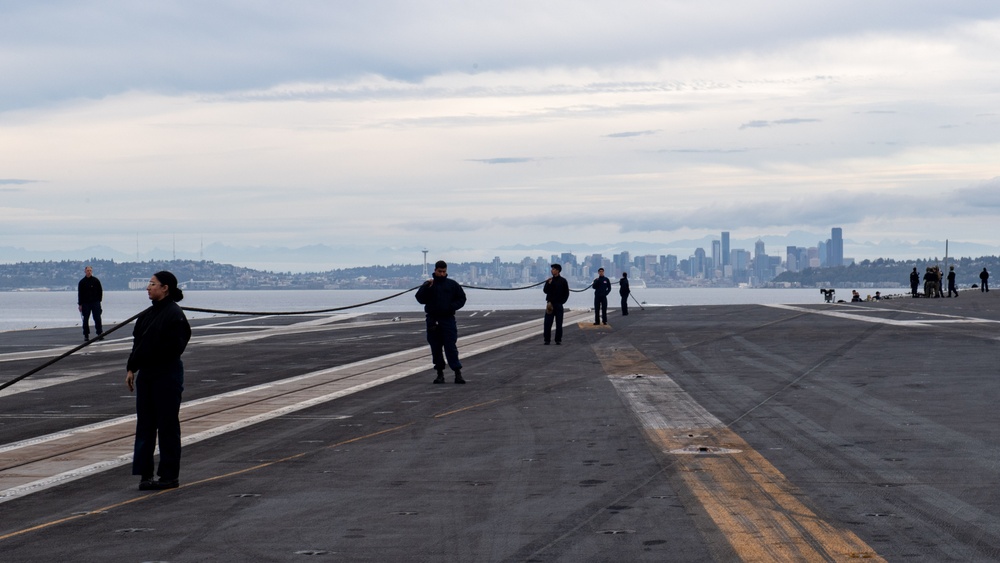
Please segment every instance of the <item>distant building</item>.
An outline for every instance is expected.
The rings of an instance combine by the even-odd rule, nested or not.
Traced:
[[[651,279],[662,272],[662,269],[659,258],[655,255],[645,255],[641,257],[643,262],[642,267],[643,275],[641,276],[645,279]]]
[[[678,267],[678,259],[676,255],[666,255],[664,261],[664,273],[669,276],[673,274],[677,271]]]
[[[712,240],[712,264],[711,269],[713,273],[712,277],[714,277],[714,270],[721,270],[723,266],[722,259],[721,241],[717,240]]]
[[[695,250],[694,255],[689,258],[689,276],[693,278],[705,277],[706,267],[706,251],[700,247]]]
[[[829,251],[830,255],[829,266],[832,267],[844,266],[844,254],[842,228],[832,228]]]
[[[733,249],[731,252],[731,263],[730,267],[732,271],[732,279],[734,283],[746,283],[749,278],[748,274],[751,261],[751,253],[743,249]]]
[[[590,270],[596,275],[597,270],[604,267],[603,262],[604,262],[602,254],[592,254],[589,261]]]

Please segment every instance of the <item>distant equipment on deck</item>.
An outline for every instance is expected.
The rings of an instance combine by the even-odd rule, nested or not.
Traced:
[[[820,292],[824,295],[825,303],[833,303],[835,300],[835,289],[832,288],[828,289],[822,289],[821,287]]]

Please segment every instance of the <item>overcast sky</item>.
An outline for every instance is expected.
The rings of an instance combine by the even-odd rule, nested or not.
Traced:
[[[288,246],[372,244],[406,247],[485,249],[553,240],[593,243],[687,239],[729,229],[735,238],[844,228],[845,237],[860,241],[947,239],[1000,247],[1000,1],[979,1],[590,1],[503,2],[389,1],[69,2],[0,0],[0,246],[44,250],[106,245],[129,253],[138,245],[195,251],[203,244]]]

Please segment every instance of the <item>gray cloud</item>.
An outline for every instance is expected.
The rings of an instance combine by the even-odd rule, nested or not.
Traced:
[[[605,137],[610,138],[623,138],[654,135],[659,132],[656,130],[647,130],[643,131],[625,132],[616,133],[605,135]]]
[[[807,198],[718,204],[677,212],[639,216],[634,221],[622,222],[622,232],[669,231],[681,229],[716,229],[723,227],[730,229],[776,227],[784,228],[802,225],[826,225],[853,224],[868,220],[889,220],[901,218],[932,221],[948,218],[971,218],[987,216],[996,212],[990,208],[1000,206],[1000,191],[983,198],[982,188],[968,188],[951,191],[938,197],[903,196],[897,193],[869,193],[837,192],[820,194]],[[994,185],[1000,181],[992,180]]]
[[[2,3],[0,14],[0,75],[19,77],[0,83],[0,97],[7,107],[20,107],[41,99],[53,101],[82,97],[99,98],[131,90],[166,92],[226,92],[266,88],[287,82],[341,80],[370,73],[414,83],[428,76],[450,72],[474,74],[530,67],[580,66],[613,67],[624,62],[646,62],[695,55],[713,57],[755,49],[772,50],[811,39],[886,30],[917,34],[960,22],[1000,16],[1000,4],[993,2],[945,3],[929,0],[845,1],[821,11],[791,0],[771,0],[753,4],[731,0],[712,10],[679,9],[673,2],[654,5],[638,0],[623,0],[582,9],[574,2],[512,3],[487,10],[480,6],[398,0],[370,3],[333,4],[315,1],[295,4],[179,1],[155,4],[97,0],[84,3],[44,2]],[[555,21],[560,22],[560,33],[551,32]]]
[[[784,119],[772,121],[773,124],[778,125],[796,124],[805,123],[811,123],[818,122],[822,121],[818,119],[806,118],[792,118],[788,119]]]
[[[946,218],[969,218],[993,215],[1000,202],[1000,178],[995,178],[978,186],[955,190],[938,197],[903,197],[894,193],[870,193],[836,192],[801,198],[729,203],[713,203],[696,208],[680,209],[673,207],[651,208],[619,214],[609,214],[604,212],[527,214],[507,217],[495,217],[486,221],[461,220],[443,223],[432,221],[407,223],[404,227],[462,232],[503,228],[514,229],[537,228],[584,230],[600,225],[612,225],[621,233],[644,233],[671,232],[684,229],[697,230],[735,230],[751,228],[795,228],[805,225],[849,225],[868,220],[888,220],[900,218],[936,220]]]
[[[990,209],[990,213],[996,213],[995,209],[1000,207],[1000,177],[996,177],[972,187],[964,188],[955,191],[952,200],[972,208],[986,208]]]
[[[534,158],[522,157],[497,157],[499,158],[477,159],[467,159],[471,162],[478,162],[488,164],[512,164],[530,162],[538,160]]]
[[[819,122],[822,121],[818,119],[800,118],[789,118],[787,119],[783,119],[770,121],[756,120],[745,123],[740,126],[739,129],[756,128],[761,128],[770,127],[776,125],[791,125],[805,123]]]
[[[37,180],[15,179],[6,179],[0,178],[0,185],[21,185],[33,183],[37,183]]]
[[[748,149],[697,149],[690,148],[686,149],[666,149],[657,152],[664,153],[696,154],[728,154],[748,152]]]
[[[493,221],[489,220],[456,219],[450,217],[445,219],[433,219],[398,223],[396,226],[403,229],[421,232],[457,232],[466,233],[486,230],[494,226]]]

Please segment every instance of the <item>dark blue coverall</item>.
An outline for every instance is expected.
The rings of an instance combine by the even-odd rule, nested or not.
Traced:
[[[446,365],[456,372],[460,372],[462,365],[460,361],[457,346],[457,325],[454,314],[466,304],[466,296],[461,286],[456,282],[446,277],[435,276],[432,282],[425,282],[418,290],[415,296],[417,301],[423,304],[426,316],[427,340],[431,348],[433,362],[435,370],[442,371]]]
[[[138,316],[133,333],[133,347],[126,369],[135,373],[136,403],[137,418],[132,473],[149,479],[154,473],[154,452],[159,438],[160,460],[156,474],[164,481],[178,480],[181,451],[181,437],[179,415],[184,379],[184,368],[180,358],[191,336],[191,328],[183,312],[175,302],[165,299],[157,302]]]

